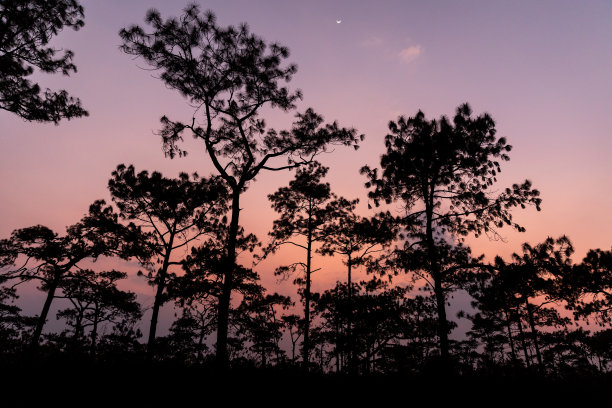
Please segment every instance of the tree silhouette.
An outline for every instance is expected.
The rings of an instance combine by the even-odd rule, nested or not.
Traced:
[[[164,21],[157,10],[147,12],[146,21],[153,29],[148,33],[137,25],[120,31],[123,41],[122,50],[129,54],[139,56],[155,70],[161,71],[162,82],[184,95],[195,110],[192,120],[186,123],[171,120],[163,116],[161,134],[166,154],[171,157],[186,154],[179,146],[184,130],[203,141],[210,160],[231,191],[231,217],[224,259],[224,285],[219,304],[219,319],[217,333],[217,358],[221,367],[226,367],[228,362],[227,345],[228,322],[233,279],[236,267],[236,241],[239,229],[240,197],[250,183],[262,170],[275,171],[296,167],[310,161],[329,144],[338,144],[356,147],[359,139],[353,129],[340,128],[336,123],[323,125],[323,118],[310,109],[298,115],[291,131],[279,131],[267,128],[265,122],[259,115],[261,108],[268,106],[285,112],[295,108],[294,102],[302,96],[300,92],[291,92],[282,84],[289,81],[297,70],[295,65],[282,66],[282,61],[289,56],[287,48],[274,43],[268,45],[242,25],[238,28],[218,26],[213,12],[201,14],[197,5],[188,5],[180,18],[171,18]],[[283,157],[287,160],[286,164],[276,162]]]
[[[513,264],[506,265],[498,259],[496,267],[502,269],[507,268],[505,275],[506,284],[513,291],[513,295],[522,305],[528,326],[531,332],[531,338],[540,370],[544,370],[544,363],[540,345],[538,326],[563,326],[567,324],[569,319],[561,317],[558,311],[550,306],[560,300],[558,284],[561,280],[554,275],[559,276],[571,268],[571,256],[575,250],[567,237],[563,236],[556,239],[548,238],[543,242],[534,246],[524,243],[521,254],[513,254]]]
[[[472,327],[467,333],[469,338],[484,345],[483,365],[492,365],[496,363],[495,353],[499,353],[499,360],[503,363],[505,356],[505,344],[509,345],[510,362],[515,365],[519,360],[518,355],[516,330],[513,326],[520,323],[518,316],[518,310],[520,306],[511,290],[504,283],[505,272],[492,268],[473,275],[466,288],[474,300],[471,303],[472,307],[477,308],[477,313],[469,314],[460,311],[459,317],[467,317],[472,323]]]
[[[325,255],[341,255],[347,268],[347,327],[348,357],[350,370],[355,371],[357,362],[353,360],[352,312],[353,308],[353,281],[352,276],[354,267],[364,264],[372,254],[382,250],[382,246],[393,238],[393,226],[388,223],[388,217],[372,218],[367,218],[357,215],[355,211],[358,199],[349,201],[341,196],[329,203],[326,210],[333,217],[333,221],[326,224],[323,228],[325,239],[320,249],[321,253]]]
[[[286,315],[281,317],[287,331],[288,331],[291,343],[291,361],[294,365],[296,361],[296,345],[300,338],[303,334],[303,322],[298,315],[294,314]]]
[[[212,234],[214,229],[218,228],[227,209],[227,192],[217,178],[202,179],[195,173],[192,178],[182,172],[177,179],[164,178],[160,173],[143,171],[136,174],[133,166],[119,165],[109,181],[108,186],[113,200],[119,209],[119,216],[126,220],[136,222],[147,235],[142,238],[146,241],[138,245],[146,246],[146,250],[161,266],[155,271],[149,271],[147,278],[149,282],[156,290],[147,345],[149,353],[153,353],[158,317],[160,308],[167,300],[166,289],[176,276],[168,270],[173,265],[180,265],[182,260],[172,258],[177,249],[184,248],[205,234]]]
[[[122,237],[127,235],[129,228],[120,226],[117,221],[117,215],[110,206],[105,206],[105,201],[99,200],[90,205],[89,213],[77,223],[67,228],[66,235],[60,236],[48,228],[41,225],[15,230],[9,239],[0,241],[0,247],[3,253],[0,257],[4,259],[3,263],[15,265],[18,260],[23,259],[23,263],[15,268],[8,268],[3,271],[3,277],[7,279],[18,279],[23,282],[36,280],[41,284],[39,289],[47,293],[43,308],[39,317],[30,342],[32,347],[37,346],[53,300],[56,296],[56,292],[67,277],[73,272],[80,262],[86,259],[94,259],[103,255],[122,254],[124,249]]]
[[[61,310],[57,313],[58,318],[63,318],[74,331],[74,342],[78,345],[87,327],[91,327],[89,340],[90,354],[95,356],[100,329],[103,324],[108,322],[116,324],[124,320],[139,320],[142,315],[140,305],[136,300],[135,293],[122,291],[117,286],[118,281],[127,278],[127,273],[113,270],[97,272],[87,269],[75,271],[61,283],[62,297],[68,299],[74,307]]]
[[[283,245],[287,244],[299,247],[306,251],[306,257],[305,262],[300,261],[280,267],[275,271],[276,275],[290,275],[301,269],[305,275],[297,277],[294,282],[300,285],[300,290],[304,303],[303,336],[302,353],[304,369],[308,368],[310,352],[311,296],[311,274],[319,269],[312,270],[313,245],[322,241],[326,238],[325,225],[330,222],[333,215],[327,205],[335,196],[331,191],[329,183],[320,182],[329,170],[317,162],[313,162],[297,170],[294,179],[290,181],[288,186],[279,188],[275,193],[268,196],[274,210],[280,214],[279,218],[274,221],[273,228],[269,235],[273,238],[263,253],[266,255],[275,252]]]
[[[278,363],[282,351],[279,344],[283,333],[284,323],[282,317],[278,316],[278,308],[286,310],[291,306],[291,302],[290,298],[275,293],[271,295],[265,293],[263,287],[258,291],[253,291],[245,296],[235,312],[234,322],[238,327],[237,334],[244,336],[247,341],[251,344],[250,348],[260,357],[260,367],[266,367],[271,355],[275,355]]]
[[[347,339],[346,324],[348,316],[348,304],[347,300],[348,289],[346,284],[341,282],[337,282],[334,288],[324,291],[317,299],[315,311],[320,317],[320,323],[318,330],[320,333],[321,340],[331,344],[332,348],[331,353],[335,362],[335,372],[339,373],[345,370],[347,353]]]
[[[10,287],[0,286],[0,355],[14,353],[18,351],[22,346],[20,339],[29,337],[23,332],[36,324],[36,321],[31,318],[25,317],[21,315],[22,309],[13,303],[18,297],[15,287]]]
[[[192,247],[190,254],[183,259],[181,265],[185,273],[175,277],[173,284],[168,289],[167,298],[174,300],[176,306],[182,310],[182,316],[172,324],[171,334],[167,339],[169,350],[179,350],[186,361],[191,361],[195,352],[195,361],[201,362],[204,358],[204,352],[207,347],[203,340],[216,329],[219,297],[221,296],[223,281],[222,265],[227,232],[227,228],[216,228],[213,234],[207,234],[198,246]],[[234,277],[238,290],[248,292],[251,286],[256,286],[257,277],[252,271],[245,268],[240,270]],[[242,229],[239,233],[238,244],[239,250],[253,251],[258,243],[253,235],[244,236]]]
[[[417,372],[425,367],[437,352],[436,347],[439,343],[438,330],[437,308],[435,297],[429,296],[418,295],[411,298],[406,298],[403,303],[402,312],[403,328],[400,338],[405,343],[404,352],[405,355],[400,358],[405,362],[400,368],[405,369],[408,367]],[[449,324],[449,330],[453,327]]]
[[[405,230],[406,248],[420,248],[427,256],[427,272],[432,281],[438,309],[440,348],[442,358],[448,365],[449,347],[442,266],[437,238],[449,235],[456,239],[473,233],[477,236],[481,234],[497,234],[496,229],[508,225],[520,231],[525,229],[512,221],[511,208],[519,206],[533,205],[539,210],[541,201],[538,191],[533,189],[529,181],[514,185],[497,194],[490,190],[501,170],[499,160],[509,160],[507,153],[511,148],[503,137],[497,139],[494,120],[487,113],[474,118],[469,105],[465,104],[458,107],[452,122],[443,116],[438,120],[427,120],[420,110],[413,119],[401,117],[389,124],[390,133],[385,138],[386,151],[381,158],[382,173],[365,165],[361,170],[369,179],[365,186],[373,188],[369,195],[376,205],[400,200],[406,211],[400,218]]]
[[[595,360],[599,370],[603,373],[609,372],[608,367],[612,359],[612,329],[608,328],[594,333],[583,340],[587,348],[587,351],[591,357]]]
[[[519,341],[527,367],[531,366],[532,356],[534,352],[539,369],[543,372],[546,368],[542,350],[541,331],[538,327],[565,327],[570,320],[562,316],[557,309],[565,291],[561,284],[563,276],[572,269],[571,258],[573,247],[568,238],[563,236],[557,239],[548,238],[543,242],[534,246],[523,244],[522,254],[512,254],[512,262],[508,263],[497,257],[493,266],[488,273],[481,275],[480,282],[475,278],[469,290],[476,300],[474,304],[480,311],[472,319],[475,324],[474,329],[480,334],[481,340],[487,325],[495,325],[498,333],[505,328],[512,359],[516,361],[518,353],[516,349],[515,339]],[[483,340],[491,342],[494,333],[490,330],[488,339]],[[513,325],[517,327],[518,337],[514,335]],[[529,353],[530,343],[533,353]]]
[[[192,247],[191,252],[181,263],[185,273],[175,279],[174,285],[169,290],[168,297],[173,299],[178,307],[182,308],[191,316],[198,316],[200,327],[200,334],[207,335],[218,327],[218,305],[223,293],[225,274],[223,273],[224,257],[229,230],[225,228],[216,228],[214,233],[206,236],[197,247]],[[233,278],[233,284],[234,290],[244,297],[262,290],[257,273],[251,269],[237,265]],[[244,230],[239,228],[236,244],[237,254],[246,251],[252,253],[259,244],[256,238],[253,234],[244,235]],[[231,340],[237,354],[244,349],[244,338],[233,337]],[[239,314],[231,314],[240,318]]]
[[[182,310],[182,315],[173,324],[172,337],[167,339],[171,342],[180,342],[170,346],[174,349],[182,349],[189,353],[193,352],[196,361],[203,361],[206,346],[203,341],[216,329],[217,321],[218,300],[221,282],[217,274],[212,273],[208,268],[211,262],[205,259],[201,251],[194,250],[192,254],[185,259],[183,267],[186,271],[184,275],[177,277],[172,286],[168,288],[168,297],[174,300],[176,306]]]
[[[160,338],[156,343],[159,349],[165,350],[157,355],[159,356],[166,357],[185,365],[189,365],[203,363],[209,347],[204,342],[208,335],[212,333],[216,324],[216,305],[211,302],[197,302],[193,301],[188,305],[183,304],[182,315],[173,322],[169,330],[170,334],[164,338]]]
[[[606,251],[599,249],[589,251],[581,263],[573,267],[569,273],[565,274],[562,280],[562,287],[565,291],[564,298],[568,301],[569,305],[574,311],[576,317],[585,317],[594,316],[600,324],[610,323],[612,315],[612,251]]]
[[[144,350],[139,340],[142,336],[141,330],[137,328],[139,320],[127,317],[114,324],[111,332],[101,336],[96,349],[96,354],[101,361],[109,363],[118,363],[123,364],[143,352]]]
[[[591,360],[590,351],[588,345],[590,339],[589,332],[581,328],[574,330],[565,329],[548,332],[542,332],[540,336],[541,341],[546,347],[543,351],[543,356],[545,361],[549,362],[550,371],[559,377],[593,376],[597,374],[598,367]]]
[[[366,373],[376,372],[383,350],[389,345],[401,337],[404,324],[404,301],[408,287],[389,287],[388,283],[375,277],[368,281],[361,281],[358,287],[360,290],[356,295],[352,304],[351,318],[353,325],[350,338],[355,366],[359,363],[362,371]]]
[[[407,312],[405,299],[408,287],[392,287],[386,282],[374,276],[370,281],[352,282],[353,299],[348,303],[348,283],[337,282],[334,288],[326,291],[318,298],[316,309],[320,316],[318,330],[321,340],[331,346],[331,354],[335,360],[336,372],[348,372],[352,374],[370,373],[385,369],[387,365],[384,361],[387,348],[405,339],[406,319]]]
[[[323,331],[321,326],[313,326],[311,332],[311,340],[313,355],[317,364],[317,367],[320,373],[324,373],[328,367],[330,362],[333,358],[333,354],[328,352],[327,348],[328,340],[328,335]]]
[[[73,53],[69,50],[57,57],[57,50],[46,44],[65,27],[70,27],[76,31],[84,25],[83,16],[83,8],[77,0],[0,0],[0,109],[15,113],[27,121],[52,122],[56,124],[63,118],[69,119],[89,115],[81,106],[80,100],[69,96],[65,90],[54,92],[48,89],[42,92],[39,85],[26,78],[33,74],[35,69],[45,73],[54,73],[61,72],[64,76],[76,71],[76,66],[72,63]]]

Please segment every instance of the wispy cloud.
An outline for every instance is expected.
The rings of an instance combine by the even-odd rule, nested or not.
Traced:
[[[362,45],[366,47],[378,47],[382,45],[383,45],[384,41],[381,37],[374,36],[366,39],[362,42]]]
[[[399,56],[401,60],[405,63],[409,63],[413,61],[419,57],[423,51],[423,48],[419,45],[412,45],[400,51]]]

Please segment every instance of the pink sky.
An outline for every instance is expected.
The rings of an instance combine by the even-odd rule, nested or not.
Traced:
[[[579,261],[589,248],[611,248],[612,204],[612,1],[581,1],[310,1],[200,1],[201,8],[214,10],[221,25],[247,22],[252,31],[268,41],[279,41],[291,50],[289,61],[299,64],[292,86],[305,92],[300,111],[310,106],[330,120],[356,128],[367,136],[359,152],[340,148],[321,159],[331,167],[328,179],[337,194],[362,199],[362,210],[366,213],[366,191],[358,169],[365,164],[378,165],[388,121],[402,114],[412,116],[421,108],[429,118],[452,114],[459,104],[469,101],[475,113],[489,112],[497,122],[498,134],[506,137],[514,148],[503,168],[498,188],[529,178],[542,193],[543,211],[515,211],[515,217],[528,228],[523,235],[502,229],[506,242],[490,242],[486,239],[470,240],[475,253],[510,255],[524,242],[539,243],[548,236],[569,235],[577,248],[575,260]],[[144,64],[121,52],[118,30],[131,24],[141,24],[148,8],[157,7],[164,17],[179,15],[185,3],[162,1],[85,0],[85,27],[78,32],[64,31],[54,44],[74,51],[78,72],[70,77],[39,76],[42,87],[63,88],[80,98],[91,116],[56,125],[28,123],[11,114],[0,110],[0,237],[6,237],[15,229],[41,223],[63,233],[64,227],[77,221],[96,198],[109,198],[105,184],[118,163],[134,164],[137,170],[161,171],[165,176],[175,176],[182,170],[208,176],[212,169],[201,144],[188,141],[190,155],[184,159],[164,159],[159,136],[155,136],[161,114],[177,119],[189,118],[192,112],[176,91],[167,90],[153,72],[143,70]],[[265,196],[290,180],[291,174],[262,174],[245,195],[242,224],[264,241],[275,216]],[[287,254],[261,264],[258,269],[269,289],[294,293],[290,282],[278,287],[271,271]],[[345,273],[336,261],[315,276],[314,290],[324,290]],[[285,126],[292,118],[273,113],[267,122],[273,126]],[[152,290],[134,277],[133,287],[151,296]]]

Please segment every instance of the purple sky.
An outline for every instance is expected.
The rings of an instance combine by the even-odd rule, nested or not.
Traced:
[[[576,247],[577,262],[591,248],[611,248],[612,212],[612,1],[603,1],[311,1],[222,1],[199,2],[201,8],[214,10],[221,25],[247,23],[255,34],[288,46],[298,70],[291,85],[305,92],[299,110],[310,106],[330,120],[356,128],[367,137],[360,150],[338,149],[321,160],[330,167],[329,180],[337,193],[351,198],[359,197],[366,208],[364,178],[357,173],[362,164],[378,165],[388,121],[402,114],[412,116],[421,108],[429,118],[452,114],[459,104],[469,101],[475,113],[489,112],[496,121],[499,135],[505,136],[514,148],[503,168],[498,188],[529,178],[542,193],[543,211],[515,212],[515,218],[528,228],[523,235],[502,229],[506,243],[470,239],[475,253],[507,255],[520,249],[521,242],[539,243],[548,236],[569,235]],[[42,87],[66,89],[80,98],[91,116],[56,125],[28,123],[11,114],[0,110],[0,237],[7,237],[13,229],[41,223],[63,233],[65,226],[76,222],[96,198],[108,198],[106,183],[118,163],[134,164],[137,170],[157,170],[170,177],[183,170],[208,175],[212,169],[201,145],[188,141],[188,158],[170,160],[163,157],[160,138],[154,134],[162,114],[178,119],[190,118],[191,110],[177,92],[166,89],[155,73],[141,69],[145,65],[120,51],[118,30],[131,24],[141,24],[148,8],[159,8],[163,17],[179,15],[186,3],[163,1],[85,0],[85,27],[78,32],[64,31],[53,44],[73,50],[78,72],[70,77],[38,76]],[[242,219],[244,227],[264,240],[275,216],[265,197],[291,178],[291,173],[261,175],[247,194]],[[331,264],[313,288],[321,291],[345,275],[340,265]],[[271,290],[280,290],[270,273],[277,261],[260,264],[259,271]],[[267,117],[271,126],[286,126],[292,117],[275,113]],[[152,290],[134,277],[133,282],[143,294],[152,294]],[[280,289],[294,291],[287,282]]]

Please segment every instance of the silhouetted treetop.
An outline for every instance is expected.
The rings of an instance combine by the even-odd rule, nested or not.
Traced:
[[[564,296],[577,317],[583,317],[594,316],[601,325],[611,321],[612,301],[612,251],[608,250],[595,249],[588,252],[581,264],[574,265],[570,272],[563,275],[561,288],[564,292]]]
[[[264,120],[258,117],[258,109],[267,104],[285,111],[295,108],[294,102],[302,96],[300,91],[291,92],[283,83],[289,82],[298,68],[293,64],[282,66],[282,61],[289,56],[288,48],[275,43],[269,44],[250,32],[245,23],[238,28],[218,26],[213,12],[200,13],[198,5],[190,5],[184,11],[183,17],[163,20],[157,10],[149,11],[145,20],[153,32],[146,32],[141,26],[132,26],[119,32],[123,40],[122,51],[143,58],[155,70],[161,71],[161,79],[170,87],[178,90],[188,99],[196,111],[202,111],[203,123],[197,122],[195,115],[191,123],[175,122],[163,116],[161,133],[166,153],[171,157],[187,153],[178,146],[184,129],[192,129],[194,138],[202,138],[217,170],[223,175],[230,174],[250,180],[262,169],[277,170],[287,167],[272,165],[270,159],[288,155],[289,163],[300,162],[320,151],[328,142],[356,146],[359,139],[354,130],[341,128],[335,123],[322,126],[323,119],[311,109],[297,115],[293,129],[286,131],[267,130]],[[223,156],[229,161],[223,164],[218,160]]]
[[[249,32],[248,25],[219,27],[212,11],[201,13],[198,5],[190,4],[184,10],[184,14],[179,18],[169,18],[164,21],[156,9],[149,10],[144,21],[154,30],[148,33],[138,25],[119,31],[124,43],[121,48],[127,53],[141,57],[155,69],[162,70],[161,79],[171,87],[178,90],[197,106],[204,103],[216,113],[224,113],[243,120],[256,113],[257,109],[267,102],[286,110],[294,107],[293,103],[302,96],[300,90],[292,93],[285,86],[279,86],[280,81],[288,82],[297,70],[296,64],[281,67],[281,62],[289,56],[289,49],[276,43],[267,44],[259,37]]]
[[[84,259],[96,259],[100,256],[118,255],[126,258],[124,237],[129,235],[132,226],[124,227],[117,222],[119,216],[102,200],[97,200],[90,206],[89,211],[79,222],[68,227],[65,235],[61,236],[44,226],[40,225],[15,230],[8,239],[0,240],[0,257],[7,266],[0,271],[3,279],[17,279],[23,282],[35,280],[41,282],[40,289],[48,293],[31,340],[32,347],[37,347],[52,301],[56,296],[56,292],[64,281]],[[16,265],[16,260],[22,263]]]
[[[306,250],[306,246],[290,240],[298,235],[306,236],[310,233],[312,240],[321,240],[321,227],[330,217],[330,213],[327,209],[325,204],[335,196],[331,191],[329,183],[321,182],[329,169],[316,161],[297,169],[295,178],[290,181],[288,186],[281,187],[274,193],[267,196],[273,208],[281,216],[273,222],[273,229],[269,234],[272,240],[264,253],[275,252],[281,244],[290,243]]]
[[[116,203],[121,215],[127,219],[136,221],[142,226],[147,226],[157,233],[160,245],[166,242],[170,231],[184,235],[191,229],[202,230],[222,217],[227,210],[227,190],[223,183],[217,178],[200,178],[196,173],[191,176],[185,173],[180,173],[178,178],[167,178],[158,172],[149,173],[146,169],[137,174],[133,165],[127,166],[121,163],[113,173],[108,185],[112,199]]]
[[[374,188],[369,194],[377,206],[382,201],[389,203],[398,198],[411,209],[416,203],[426,201],[435,207],[431,221],[453,234],[464,235],[470,233],[493,232],[504,225],[510,225],[521,232],[525,229],[512,221],[511,207],[534,205],[539,211],[541,202],[538,190],[533,189],[529,179],[520,184],[515,184],[494,196],[489,188],[497,181],[497,176],[501,171],[500,161],[510,160],[507,154],[511,149],[504,137],[497,138],[494,120],[487,113],[474,117],[468,103],[458,107],[452,122],[444,115],[438,120],[427,120],[421,110],[412,118],[400,117],[396,122],[391,121],[389,125],[390,133],[385,137],[386,153],[381,156],[382,173],[365,165],[361,171],[371,179],[365,186]],[[426,210],[412,211],[409,217],[411,222],[420,219],[424,221]]]
[[[75,259],[81,259],[86,256],[95,258],[101,255],[120,254],[123,246],[122,239],[127,228],[117,224],[117,214],[102,200],[97,200],[90,206],[89,211],[80,221],[68,227],[66,235],[60,236],[47,227],[39,225],[14,230],[9,239],[0,241],[4,256],[14,262],[18,254],[42,262],[53,267],[59,267],[64,262],[68,265]]]
[[[76,71],[76,67],[72,61],[73,53],[69,49],[58,55],[58,49],[46,46],[65,26],[77,30],[84,26],[83,15],[83,8],[77,0],[0,0],[0,108],[14,113],[28,121],[51,122],[57,123],[63,118],[69,119],[89,115],[81,106],[80,100],[72,97],[64,90],[54,92],[48,89],[42,92],[39,85],[27,79],[37,69],[45,73],[54,73],[61,72],[64,76]]]

